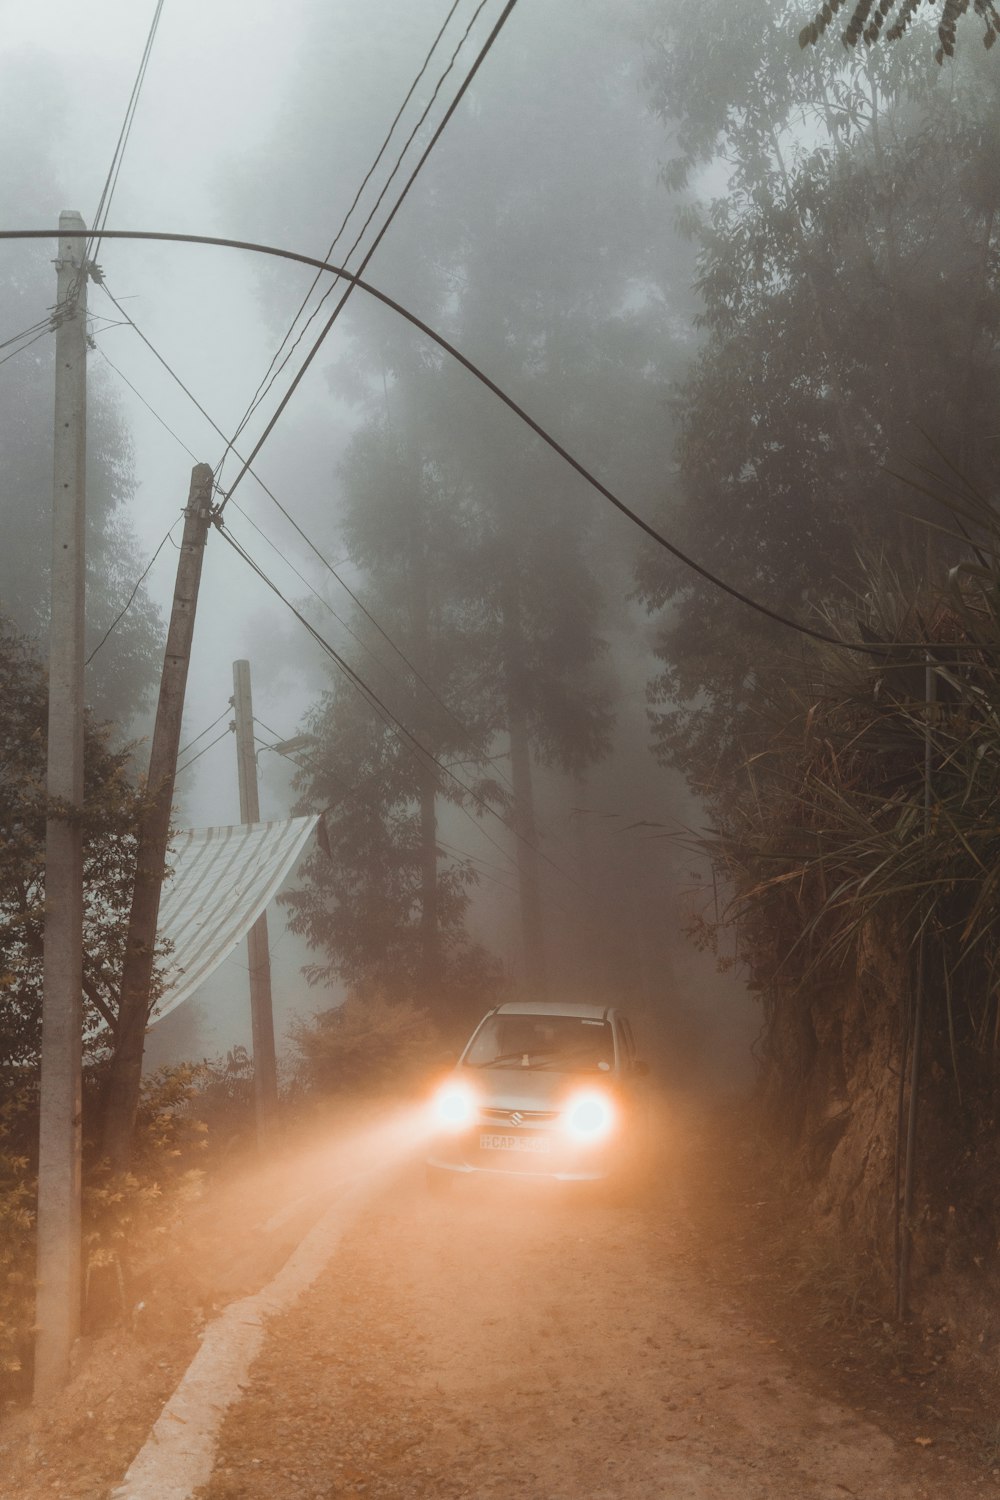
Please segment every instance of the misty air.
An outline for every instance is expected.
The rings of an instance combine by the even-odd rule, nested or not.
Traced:
[[[887,1500],[981,1497],[1000,1487],[1000,488],[1000,13],[991,0],[261,0],[98,0],[96,7],[0,0],[0,1494],[6,1500]]]

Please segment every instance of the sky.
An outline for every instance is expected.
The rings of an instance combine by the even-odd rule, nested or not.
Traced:
[[[109,226],[213,234],[233,233],[222,206],[227,169],[266,141],[282,99],[274,83],[286,73],[299,43],[303,5],[166,0],[114,198]],[[100,260],[115,295],[220,427],[230,432],[270,359],[274,340],[257,315],[255,268],[246,258],[222,251],[109,243],[103,245]],[[8,63],[20,59],[44,79],[61,122],[63,198],[53,199],[50,224],[64,208],[77,209],[89,224],[102,192],[155,7],[137,0],[103,0],[88,9],[60,0],[42,7],[6,0],[0,4],[0,30]],[[192,740],[225,709],[232,690],[232,662],[247,655],[248,627],[268,605],[249,591],[242,567],[226,547],[206,549],[199,622],[189,679],[182,742]],[[139,491],[131,519],[143,551],[150,557],[162,538],[186,502],[192,459],[130,389],[115,380],[135,446]],[[129,329],[118,329],[101,344],[121,372],[198,458],[214,464],[223,450],[219,437]],[[192,826],[239,820],[234,743],[229,735],[179,781],[182,818]],[[249,1042],[246,957],[242,945],[202,993],[202,1042],[209,1051]],[[294,994],[299,1010],[306,1005],[299,968],[308,954],[287,931],[277,907],[270,914],[276,1023],[280,1032]],[[254,709],[281,737],[292,736],[302,699],[289,672],[287,693],[257,694]],[[148,576],[147,588],[166,616],[173,591],[175,552],[167,546]],[[291,809],[286,775],[261,777],[261,817],[284,817]],[[94,287],[89,308],[118,316]],[[2,216],[13,227],[36,227],[21,222],[8,204]],[[302,589],[287,573],[281,583]]]
[[[280,5],[235,0],[166,0],[109,217],[109,226],[274,240],[273,200],[281,201],[282,245],[321,256],[344,207],[321,214],[308,187],[289,195],[272,142],[296,104],[293,84],[316,29],[310,24],[319,0],[286,0]],[[231,432],[275,351],[275,326],[261,310],[260,277],[285,278],[277,297],[293,312],[309,276],[293,268],[265,269],[250,256],[220,249],[104,241],[98,258],[112,292],[221,429]],[[37,107],[56,118],[60,168],[48,222],[55,226],[61,208],[77,209],[90,223],[105,180],[155,7],[154,0],[99,0],[89,8],[58,0],[41,6],[0,0],[3,67],[25,70],[37,83]],[[317,653],[227,547],[213,536],[206,554],[181,743],[191,742],[227,708],[234,660],[266,650],[273,629],[274,659],[260,662],[254,690],[254,713],[281,738],[293,735],[317,677]],[[112,375],[133,438],[139,487],[131,518],[143,555],[150,558],[172,524],[176,541],[194,455],[214,465],[222,454],[221,439],[129,327],[99,332],[98,345],[136,392]],[[344,145],[345,161],[370,160],[448,6],[428,0],[336,0],[329,87],[348,86],[355,69],[369,81],[362,137]],[[317,360],[255,467],[291,509],[316,503],[317,466],[329,463],[331,453],[296,460],[297,434],[329,424],[331,392]],[[239,820],[233,740],[227,736],[178,779],[179,820],[192,826]],[[289,596],[302,598],[303,579],[322,589],[323,572],[250,480],[239,489],[239,504],[276,539],[288,563],[260,542],[260,556]],[[249,1024],[241,1008],[247,967],[241,948],[206,992],[205,1013],[227,1019],[203,1028],[210,1049],[248,1041]],[[533,27],[573,25],[575,0],[540,0],[517,10],[484,66],[485,86],[500,87],[513,58]],[[272,907],[271,930],[279,1030],[286,1010],[320,1003],[305,996],[299,969],[307,954]],[[261,817],[287,816],[293,799],[287,764],[262,754]],[[146,587],[165,615],[169,609],[176,551],[165,546],[149,574]],[[453,136],[471,127],[476,106],[466,100],[448,128]],[[339,142],[316,140],[317,161],[337,163]],[[91,313],[118,316],[97,287],[90,288]],[[233,181],[252,182],[259,173],[259,196],[231,192]],[[12,227],[24,227],[16,204],[5,204],[1,219]],[[636,92],[636,130],[644,129],[645,105]],[[314,226],[330,217],[330,233],[316,244]],[[519,87],[547,87],[542,75],[517,80]],[[406,235],[405,213],[389,235]],[[367,275],[379,283],[379,254]],[[51,260],[50,245],[39,243],[37,255]]]

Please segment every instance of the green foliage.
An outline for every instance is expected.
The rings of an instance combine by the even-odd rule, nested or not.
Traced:
[[[772,689],[769,742],[747,765],[712,848],[733,890],[745,958],[763,998],[770,1030],[783,995],[848,994],[861,980],[874,942],[898,948],[903,961],[898,977],[902,994],[883,995],[878,1003],[893,1009],[905,993],[922,937],[931,1039],[959,1088],[996,1077],[1000,1059],[1000,715],[1000,524],[989,502],[964,486],[948,495],[951,545],[966,548],[966,558],[937,592],[916,588],[881,566],[851,616],[829,622],[865,652],[823,652]]]
[[[310,1092],[345,1096],[389,1090],[396,1091],[418,1080],[441,1056],[441,1040],[426,1013],[407,1001],[391,1002],[376,991],[350,997],[340,1006],[317,1014],[312,1021],[298,1020],[289,1032],[299,1057],[298,1076]]]
[[[175,1229],[184,1204],[200,1192],[207,1145],[207,1127],[196,1110],[202,1069],[187,1065],[161,1070],[143,1081],[131,1171],[115,1178],[99,1155],[92,1127],[98,1116],[102,1069],[89,1067],[84,1077],[83,1254],[85,1304],[91,1292],[94,1273],[112,1267],[122,1287],[127,1267]],[[0,1391],[19,1389],[34,1322],[35,1229],[38,1117],[38,1087],[6,1073],[0,1104]],[[116,1312],[124,1311],[115,1297]]]
[[[22,1356],[33,1322],[34,1248],[34,1179],[26,1137],[36,1116],[37,1102],[33,1089],[10,1085],[4,1087],[0,1102],[0,1389],[4,1378],[20,1369]]]
[[[868,47],[875,45],[883,34],[887,41],[899,41],[912,26],[922,0],[856,0],[842,35],[844,46],[855,47],[862,38]],[[934,57],[939,65],[955,54],[956,26],[961,16],[969,11],[969,0],[938,0],[941,12],[938,33],[940,44]],[[799,47],[814,45],[823,35],[835,16],[844,8],[846,0],[826,0],[821,9],[799,35]],[[995,43],[1000,25],[1000,16],[991,0],[974,0],[974,10],[983,22],[983,44],[988,51]],[[894,16],[892,24],[886,28],[887,19]]]
[[[723,185],[695,224],[705,344],[676,397],[680,419],[677,483],[664,504],[663,525],[678,544],[732,584],[788,618],[802,619],[817,600],[848,597],[862,584],[857,545],[890,547],[898,557],[929,544],[909,526],[915,498],[886,473],[922,453],[926,433],[980,489],[992,483],[994,413],[1000,393],[997,194],[994,161],[1000,134],[1000,101],[990,63],[970,53],[946,80],[898,48],[790,64],[782,16],[763,0],[745,8],[715,1],[666,9],[651,43],[649,76],[655,104],[678,139],[669,182],[682,184],[708,164]],[[649,687],[657,754],[703,786],[755,748],[753,700],[761,677],[794,639],[650,549],[639,567],[640,591],[651,609],[666,609],[657,645],[664,668]],[[704,25],[697,33],[682,24],[695,8]]]
[[[40,1044],[44,903],[44,859],[46,810],[45,767],[47,724],[47,685],[42,669],[25,640],[0,615],[0,1066],[35,1067]],[[85,732],[85,799],[82,822],[84,861],[84,953],[85,1045],[90,1055],[106,1044],[115,1009],[134,876],[135,836],[140,800],[129,779],[130,747],[111,750],[107,732],[88,721]]]
[[[169,1234],[185,1202],[200,1192],[208,1139],[206,1126],[193,1107],[198,1097],[202,1071],[197,1065],[185,1064],[161,1069],[143,1079],[129,1171],[119,1176],[111,1173],[105,1160],[97,1158],[96,1149],[88,1144],[83,1199],[83,1238],[85,1270],[121,1263],[129,1253]]]
[[[207,1132],[213,1161],[256,1141],[256,1112],[253,1057],[245,1047],[237,1045],[224,1056],[203,1060],[197,1071],[197,1096],[192,1108],[195,1116]]]
[[[526,795],[511,803],[513,741],[527,782],[540,763],[577,776],[608,754],[615,720],[615,687],[606,644],[628,588],[631,536],[603,513],[573,475],[460,370],[398,323],[355,298],[340,327],[354,335],[350,350],[327,374],[338,397],[352,401],[364,422],[339,472],[345,549],[361,571],[359,592],[379,622],[404,648],[433,694],[411,676],[370,623],[352,617],[350,659],[393,711],[510,825],[528,816]],[[620,7],[583,6],[568,32],[544,7],[532,7],[504,37],[504,63],[477,78],[475,108],[436,147],[406,205],[407,231],[380,246],[380,277],[582,457],[634,492],[647,493],[665,450],[661,371],[677,364],[689,262],[655,182],[655,134],[636,99],[640,52],[628,41]],[[321,741],[302,785],[313,807],[330,807],[332,866],[313,859],[294,899],[297,916],[321,957],[313,978],[339,977],[419,999],[438,1018],[458,962],[469,970],[475,948],[456,940],[474,889],[471,863],[446,846],[466,843],[448,804],[461,799],[453,781],[398,744],[352,687],[335,688],[309,726]],[[323,195],[304,194],[293,173],[277,173],[269,214],[316,202],[315,236],[325,235],[329,204],[344,198],[388,121],[373,120],[362,67],[344,69],[335,88],[316,65],[329,43],[332,14],[321,10],[274,159],[306,161],[309,140],[336,137],[342,144]],[[470,796],[464,809],[512,853],[526,849]],[[399,45],[421,55],[426,18],[400,17]],[[326,499],[316,527],[331,524]],[[442,698],[468,727],[463,734]]]
[[[438,842],[438,805],[466,800],[459,784],[434,764],[461,760],[461,781],[495,804],[502,795],[482,748],[483,723],[470,687],[482,673],[469,592],[462,581],[463,505],[448,474],[430,463],[398,429],[375,420],[353,443],[343,470],[349,498],[344,531],[353,560],[370,572],[369,600],[381,629],[359,610],[352,628],[355,639],[367,649],[366,681],[410,733],[402,733],[341,674],[307,720],[316,744],[298,779],[312,806],[325,807],[330,855],[315,850],[302,867],[302,884],[283,898],[294,912],[291,924],[327,959],[306,971],[313,984],[340,977],[353,987],[374,986],[398,998],[416,994],[439,1016],[463,1000],[456,992],[457,970],[478,956],[480,988],[491,985],[495,964],[465,936],[464,919],[476,878],[472,864]],[[405,643],[412,669],[391,655],[382,631]],[[461,720],[446,706],[449,701],[464,704]]]

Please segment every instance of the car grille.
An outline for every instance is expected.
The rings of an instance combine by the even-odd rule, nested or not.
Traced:
[[[516,1110],[493,1108],[481,1108],[479,1112],[481,1122],[519,1126],[532,1126],[558,1119],[559,1111]]]

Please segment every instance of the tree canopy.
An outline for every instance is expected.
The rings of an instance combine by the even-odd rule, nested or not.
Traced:
[[[0,1073],[8,1082],[29,1076],[38,1064],[41,1032],[42,972],[45,899],[44,860],[47,799],[45,782],[48,690],[44,671],[29,642],[0,615],[0,956]],[[134,873],[138,795],[127,775],[131,748],[110,749],[106,733],[87,718],[85,752],[85,796],[83,814],[85,1043],[91,1058],[105,1046],[113,1030]]]
[[[667,20],[649,56],[654,99],[667,121],[676,113],[677,153],[667,169],[668,184],[682,183],[710,162],[726,186],[686,220],[696,243],[705,343],[676,394],[680,423],[676,474],[663,501],[663,521],[677,541],[720,575],[786,617],[805,621],[820,601],[848,594],[859,579],[858,546],[947,551],[906,518],[925,503],[891,474],[926,457],[929,439],[981,487],[993,486],[995,409],[1000,384],[997,191],[993,160],[1000,121],[990,65],[970,53],[957,64],[953,89],[903,55],[816,61],[808,76],[791,76],[783,64],[789,41],[765,4],[730,17],[727,4],[716,4],[711,45],[700,51]],[[645,554],[639,584],[649,605],[664,612],[658,642],[664,673],[652,686],[658,752],[702,785],[752,748],[759,672],[778,653],[799,650],[791,635],[752,616],[662,556]],[[710,81],[725,70],[735,81],[723,104]]]
[[[615,718],[614,671],[607,652],[608,626],[628,587],[633,537],[609,546],[606,518],[577,479],[461,372],[375,309],[356,302],[341,328],[353,335],[349,358],[327,370],[335,395],[349,397],[362,414],[362,428],[330,486],[342,509],[341,537],[360,575],[364,601],[414,659],[427,659],[424,676],[470,727],[471,746],[412,683],[381,682],[386,698],[440,755],[461,757],[463,779],[489,783],[488,795],[509,826],[485,817],[482,826],[516,862],[527,981],[542,986],[547,869],[541,787],[581,777],[609,751]],[[475,104],[441,140],[401,214],[401,228],[378,249],[382,283],[432,323],[596,467],[615,465],[624,482],[649,488],[649,450],[666,451],[658,371],[677,364],[678,326],[663,289],[684,281],[687,258],[655,179],[655,126],[634,107],[641,56],[633,47],[626,74],[607,68],[606,32],[617,20],[597,9],[583,11],[571,37],[538,12],[505,40],[507,68],[476,79]],[[346,921],[350,903],[388,893],[414,938],[418,848],[432,815],[412,752],[400,750],[374,715],[338,687],[312,730],[335,751],[342,782],[356,783],[349,766],[384,765],[387,778],[363,815],[357,792],[333,813],[334,837],[349,834],[354,851],[337,849],[342,876],[326,873],[327,895],[338,882],[350,900],[331,924],[341,950],[355,943],[360,924]],[[296,112],[292,125],[305,138],[343,134],[330,114],[345,107],[338,94],[303,86],[313,117]],[[438,779],[436,817],[465,833],[446,781]],[[466,903],[471,887],[442,885],[440,915]],[[280,141],[282,159],[305,159],[302,145]],[[460,865],[441,858],[440,879],[459,880]],[[549,80],[550,93],[538,97],[538,74]],[[352,657],[369,677],[370,659]],[[407,881],[396,884],[405,855]],[[431,609],[413,608],[426,593]],[[334,770],[321,750],[315,762]]]
[[[861,40],[870,48],[882,38],[890,42],[899,41],[911,27],[920,9],[921,0],[856,0],[852,10],[844,10],[851,0],[825,0],[823,6],[799,34],[799,45],[804,48],[817,43],[838,14],[844,13],[847,23],[841,35],[846,47],[856,47]],[[955,55],[957,22],[970,10],[969,0],[925,0],[941,13],[937,33],[939,45],[935,55],[938,64]],[[983,44],[987,50],[992,48],[1000,31],[1000,16],[992,0],[973,0],[972,9],[983,23]]]

